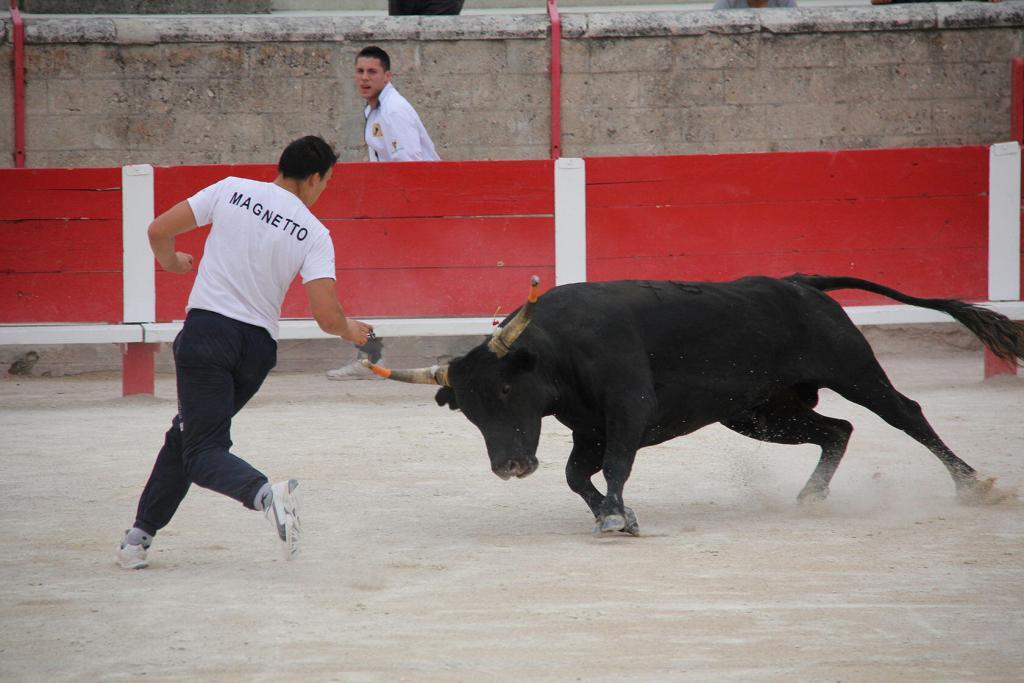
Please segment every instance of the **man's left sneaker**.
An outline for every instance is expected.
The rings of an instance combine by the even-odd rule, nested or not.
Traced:
[[[137,545],[122,543],[119,549],[117,559],[119,566],[124,569],[141,569],[148,566],[148,562],[147,557],[148,549],[141,545]]]
[[[298,485],[297,480],[291,479],[273,484],[271,488],[271,503],[265,507],[265,516],[272,523],[279,538],[283,545],[283,552],[286,560],[293,560],[299,551],[301,534],[301,526],[298,509],[298,497],[295,491]]]

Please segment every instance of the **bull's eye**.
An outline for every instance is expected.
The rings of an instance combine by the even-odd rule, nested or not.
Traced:
[[[501,394],[504,396],[508,395],[511,391],[511,385],[507,384],[503,384],[501,388]]]

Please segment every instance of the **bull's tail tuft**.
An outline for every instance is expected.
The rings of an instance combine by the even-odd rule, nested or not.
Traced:
[[[1024,364],[1024,323],[1012,320],[1002,314],[987,308],[954,299],[929,299],[913,297],[885,286],[859,278],[831,276],[795,274],[783,279],[813,288],[823,292],[840,289],[858,289],[875,293],[906,304],[940,311],[946,313],[962,324],[999,358],[1020,365]]]
[[[1020,365],[1024,359],[1024,324],[1011,320],[1004,315],[984,307],[953,301],[960,306],[948,312],[973,333],[999,358]]]

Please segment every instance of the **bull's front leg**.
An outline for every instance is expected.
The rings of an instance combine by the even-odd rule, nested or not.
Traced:
[[[622,506],[623,515],[609,517],[602,514],[602,506],[607,498],[592,483],[593,475],[602,470],[605,450],[601,435],[580,431],[573,431],[574,446],[566,465],[566,478],[570,489],[579,495],[590,509],[596,521],[595,533],[606,531],[622,531],[636,536],[639,532],[635,515],[630,508]]]
[[[636,517],[632,510],[624,505],[623,496],[624,486],[630,475],[636,453],[641,443],[651,404],[652,390],[641,394],[621,407],[613,408],[607,412],[609,416],[606,426],[606,442],[602,468],[607,485],[607,493],[599,508],[595,531],[602,533],[621,531],[635,536],[640,533]]]
[[[608,491],[601,504],[598,512],[595,533],[624,532],[634,536],[640,535],[636,514],[623,503],[623,491],[625,483],[629,476],[637,449],[617,450],[614,453],[610,447],[605,454],[603,469]]]

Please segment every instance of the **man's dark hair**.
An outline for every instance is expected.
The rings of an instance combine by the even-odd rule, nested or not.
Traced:
[[[356,57],[356,61],[361,58],[374,58],[379,60],[385,72],[391,70],[390,59],[388,53],[381,48],[376,46],[367,46],[360,51]]]
[[[281,156],[278,165],[278,170],[282,177],[303,180],[314,174],[325,175],[330,168],[337,162],[338,156],[332,147],[324,140],[317,136],[310,135],[293,141],[286,147]]]

